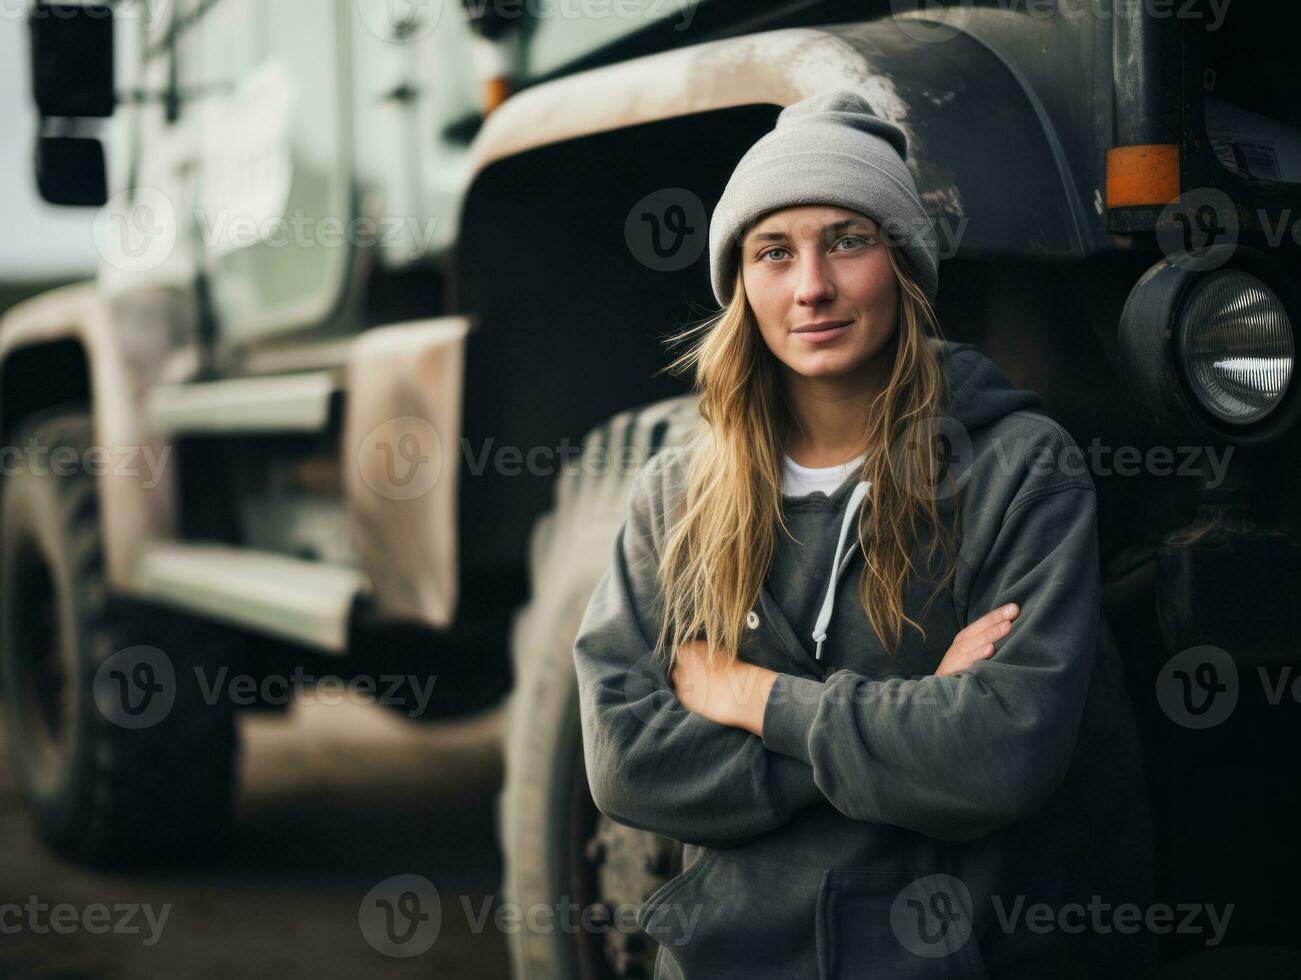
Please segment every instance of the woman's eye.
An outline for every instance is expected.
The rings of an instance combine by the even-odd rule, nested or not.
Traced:
[[[852,241],[868,245],[869,245],[876,240],[870,236],[856,235],[847,235],[840,238],[837,243],[838,244],[845,241]]]
[[[835,244],[839,245],[842,242],[849,241],[865,245],[872,245],[876,240],[873,236],[859,235],[846,235],[840,237]],[[789,254],[788,250],[780,246],[775,246],[761,253],[759,259],[769,259],[776,253],[782,253]]]

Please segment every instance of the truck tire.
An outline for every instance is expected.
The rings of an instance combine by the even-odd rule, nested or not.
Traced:
[[[55,851],[75,861],[94,864],[129,864],[184,852],[192,856],[218,845],[232,820],[238,744],[230,701],[206,702],[192,666],[199,644],[177,621],[134,613],[108,594],[104,577],[101,525],[96,478],[83,464],[93,443],[93,426],[84,411],[63,409],[42,414],[25,425],[18,444],[43,448],[52,462],[59,447],[70,447],[78,466],[32,465],[5,479],[0,490],[0,676],[11,760],[40,837]],[[107,701],[115,674],[159,667],[165,662],[173,680],[157,684],[158,699],[135,701],[136,718],[118,714]]]
[[[610,561],[615,534],[623,518],[632,472],[562,475],[557,484],[556,506],[533,525],[529,556],[531,598],[514,616],[511,632],[515,685],[507,701],[504,755],[506,780],[497,806],[503,858],[502,897],[520,912],[522,927],[508,934],[512,974],[518,980],[599,980],[651,978],[658,945],[633,921],[637,907],[681,868],[681,847],[676,841],[614,823],[596,809],[588,788],[582,745],[573,645],[586,605]],[[618,416],[586,437],[585,452],[595,444],[641,448],[646,458],[664,443],[675,425],[698,417],[693,396]]]
[[[560,614],[545,650],[538,650],[512,696],[507,719],[505,779],[501,805],[504,899],[521,913],[523,926],[510,934],[512,974],[518,980],[601,980],[650,978],[657,945],[631,921],[636,907],[677,872],[682,860],[675,841],[615,824],[595,809],[586,780],[571,646],[588,596],[575,593]],[[565,929],[565,920],[529,917],[528,909],[558,910],[546,915],[567,914],[577,932]],[[535,921],[543,922],[538,930],[528,928]],[[566,901],[576,908],[563,914]]]

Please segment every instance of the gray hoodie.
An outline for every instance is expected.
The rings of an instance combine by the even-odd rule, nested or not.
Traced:
[[[648,897],[637,921],[659,943],[655,979],[1082,976],[1080,930],[1027,924],[1027,909],[1046,902],[1055,916],[1073,899],[1085,900],[1083,880],[1062,857],[1071,816],[1045,805],[1062,783],[1080,730],[1099,629],[1100,580],[1094,484],[1068,433],[1043,413],[1039,395],[1016,387],[973,345],[933,341],[949,380],[948,433],[961,495],[960,559],[955,579],[921,615],[942,567],[943,548],[927,568],[925,539],[916,543],[917,576],[907,584],[905,610],[927,633],[906,626],[898,655],[887,656],[857,597],[864,560],[851,521],[872,496],[856,474],[828,495],[782,498],[794,541],[779,532],[772,570],[748,619],[739,657],[779,672],[765,708],[762,738],[685,710],[651,648],[659,629],[656,572],[666,532],[665,517],[685,487],[687,452],[681,445],[660,451],[635,476],[612,562],[588,604],[574,647],[588,780],[597,807],[612,820],[684,842],[684,871]],[[943,679],[933,675],[956,633],[969,622],[1010,601],[1022,610],[992,656]],[[941,518],[951,520],[953,499],[941,499]]]

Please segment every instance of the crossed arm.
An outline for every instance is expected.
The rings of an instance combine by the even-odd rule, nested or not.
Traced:
[[[650,629],[641,612],[653,606],[657,563],[648,497],[637,483],[630,498],[627,519],[616,536],[613,560],[589,603],[574,649],[589,784],[597,807],[616,821],[701,846],[731,847],[783,825],[802,807],[826,799],[851,818],[898,824],[939,838],[971,840],[1040,806],[1064,773],[1078,728],[1096,634],[1097,558],[1092,488],[1075,485],[1013,505],[970,591],[970,608],[994,609],[961,630],[934,676],[878,682],[844,669],[819,682],[741,662],[706,665],[701,644],[681,649],[671,678],[650,655]],[[1022,546],[1027,540],[1052,542],[1040,550]]]
[[[671,678],[675,694],[686,708],[722,725],[742,729],[762,738],[764,721],[770,692],[781,673],[737,659],[729,663],[719,657],[711,664],[707,662],[705,641],[697,641],[679,649]],[[954,638],[934,676],[946,677],[967,669],[975,662],[993,655],[995,642],[1008,635],[1020,610],[1016,603],[1009,603],[985,614],[962,629]]]

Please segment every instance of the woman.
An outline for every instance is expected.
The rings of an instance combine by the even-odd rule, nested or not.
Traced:
[[[1071,436],[1040,412],[1039,396],[1015,387],[975,348],[938,339],[930,303],[938,288],[935,239],[906,165],[906,136],[848,89],[793,104],[739,163],[710,222],[711,279],[723,311],[675,367],[694,369],[703,422],[691,441],[661,451],[636,476],[610,568],[588,605],[574,648],[588,776],[597,808],[618,822],[684,841],[684,872],[649,897],[637,921],[660,944],[655,977],[701,980],[720,977],[1083,976],[1077,930],[1027,928],[1020,911],[1041,901],[1058,908],[1075,887],[1055,849],[1065,829],[1039,819],[1072,758],[1090,678],[1100,609],[1094,486],[1087,472],[1062,467]]]

